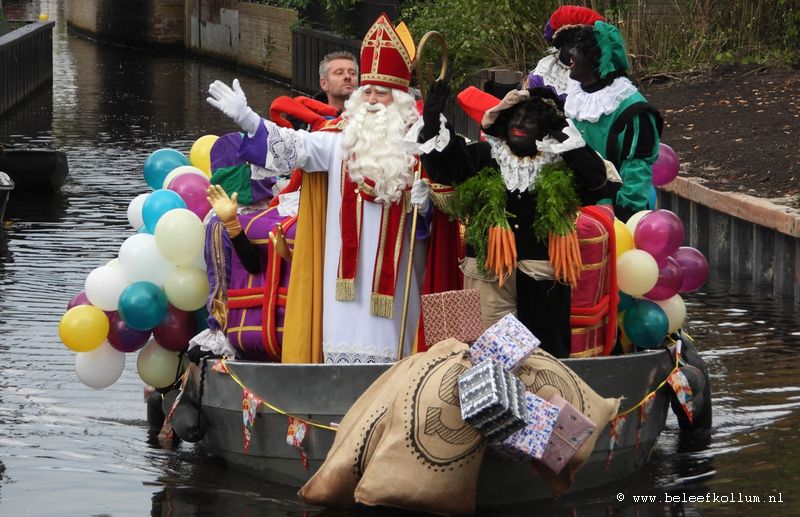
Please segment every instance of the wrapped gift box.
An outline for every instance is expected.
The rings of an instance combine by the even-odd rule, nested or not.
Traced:
[[[465,343],[472,343],[480,336],[483,331],[479,291],[475,289],[464,289],[431,294],[421,296],[421,307],[424,324],[425,341],[429,347],[448,338],[455,338]]]
[[[527,420],[525,400],[525,388],[520,379],[506,371],[496,362],[490,360],[479,363],[459,376],[458,385],[462,419],[472,425],[485,436],[495,439],[502,439],[523,426]]]
[[[558,475],[581,446],[592,434],[596,430],[596,425],[560,395],[554,395],[549,402],[559,408],[559,414],[547,446],[540,460]]]
[[[489,359],[499,362],[503,367],[512,372],[539,346],[540,342],[513,314],[507,314],[478,337],[468,350],[469,357],[473,364]]]
[[[528,419],[525,427],[515,432],[500,442],[492,444],[496,449],[503,453],[522,460],[532,460],[542,458],[548,445],[560,411],[559,407],[530,392],[525,392]]]

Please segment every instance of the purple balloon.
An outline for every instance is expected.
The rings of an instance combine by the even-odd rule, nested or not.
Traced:
[[[147,342],[150,336],[151,332],[138,330],[128,327],[119,315],[117,311],[107,312],[109,323],[109,331],[107,339],[112,347],[121,352],[128,353],[137,351],[143,347]]]
[[[76,306],[85,305],[92,305],[84,291],[82,291],[71,298],[67,306],[67,310],[68,310]]]
[[[694,291],[700,288],[706,282],[708,275],[708,263],[706,258],[700,251],[693,247],[683,246],[678,249],[672,256],[679,265],[683,280],[679,292],[684,293]]]
[[[677,261],[671,257],[666,257],[664,264],[659,266],[659,273],[657,282],[654,288],[645,294],[644,297],[650,300],[665,300],[670,298],[679,292],[683,281],[681,269]]]
[[[199,218],[202,221],[210,210],[211,206],[207,199],[207,190],[210,184],[208,178],[195,174],[189,173],[185,173],[174,178],[170,183],[168,189],[175,192],[182,198],[186,205],[186,208],[196,214]]]
[[[679,171],[679,161],[676,152],[669,146],[660,142],[658,157],[652,168],[652,183],[656,186],[662,186],[667,184],[674,180],[677,176]]]
[[[676,214],[668,210],[660,209],[651,212],[642,217],[638,224],[634,233],[634,243],[635,247],[651,254],[661,267],[665,259],[676,251],[683,242],[684,238],[684,229],[683,224]]]
[[[167,315],[162,323],[153,329],[153,335],[160,346],[168,350],[176,352],[186,351],[188,348],[189,340],[197,334],[197,322],[194,313],[180,310],[170,304],[167,311]]]

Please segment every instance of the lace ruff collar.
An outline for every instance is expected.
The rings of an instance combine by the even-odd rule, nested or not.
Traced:
[[[563,65],[558,59],[557,54],[550,54],[541,59],[537,64],[535,68],[531,73],[542,77],[545,85],[552,86],[556,91],[557,95],[563,95],[567,93],[570,81],[569,74],[569,68]]]
[[[596,122],[604,115],[612,114],[625,99],[637,92],[636,88],[627,77],[619,77],[613,81],[611,85],[592,93],[585,92],[577,81],[570,81],[564,108],[566,116],[581,121]]]
[[[506,187],[509,192],[518,191],[522,192],[532,189],[543,166],[556,161],[560,159],[558,155],[551,152],[541,151],[534,157],[519,157],[512,152],[505,141],[489,135],[484,135],[491,148],[491,155],[497,162]]]

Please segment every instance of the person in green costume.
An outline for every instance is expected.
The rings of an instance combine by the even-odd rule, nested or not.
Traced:
[[[564,108],[565,113],[575,124],[586,143],[617,168],[623,182],[618,191],[611,193],[616,216],[624,222],[634,213],[648,208],[648,201],[652,183],[652,166],[658,157],[660,138],[663,122],[659,114],[625,74],[629,67],[623,38],[616,27],[603,21],[597,21],[593,25],[570,30],[570,40],[564,44],[569,55],[570,83]],[[564,35],[558,33],[553,45],[560,48],[562,43],[557,40]]]

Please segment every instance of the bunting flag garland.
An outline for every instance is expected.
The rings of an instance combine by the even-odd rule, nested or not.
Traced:
[[[667,381],[674,391],[678,401],[683,408],[686,415],[691,424],[693,420],[692,402],[693,394],[692,389],[687,378],[680,369],[675,369],[667,379]]]
[[[309,467],[308,457],[302,445],[304,439],[307,431],[307,425],[302,421],[290,416],[288,417],[289,423],[287,431],[286,443],[298,450],[300,458],[305,470],[308,471]]]
[[[637,429],[636,435],[635,448],[638,449],[640,445],[640,441],[641,431],[654,404],[656,392],[650,392],[645,398],[639,408],[639,423]]]
[[[171,424],[171,419],[175,410],[179,403],[184,392],[184,388],[188,378],[188,369],[182,376],[179,391],[168,412],[165,418],[157,438],[159,443],[163,448],[168,449],[172,447],[174,436],[174,430]]]
[[[228,375],[229,373],[226,364],[223,360],[221,360],[212,366],[212,371],[214,372]]]
[[[248,451],[253,430],[258,407],[261,402],[261,400],[247,389],[243,389],[242,409],[243,421],[244,445],[244,453]]]
[[[609,448],[605,468],[606,472],[610,465],[614,451],[620,439],[621,433],[624,426],[628,419],[629,413],[618,415],[618,416],[611,420],[610,425],[610,435]]]

